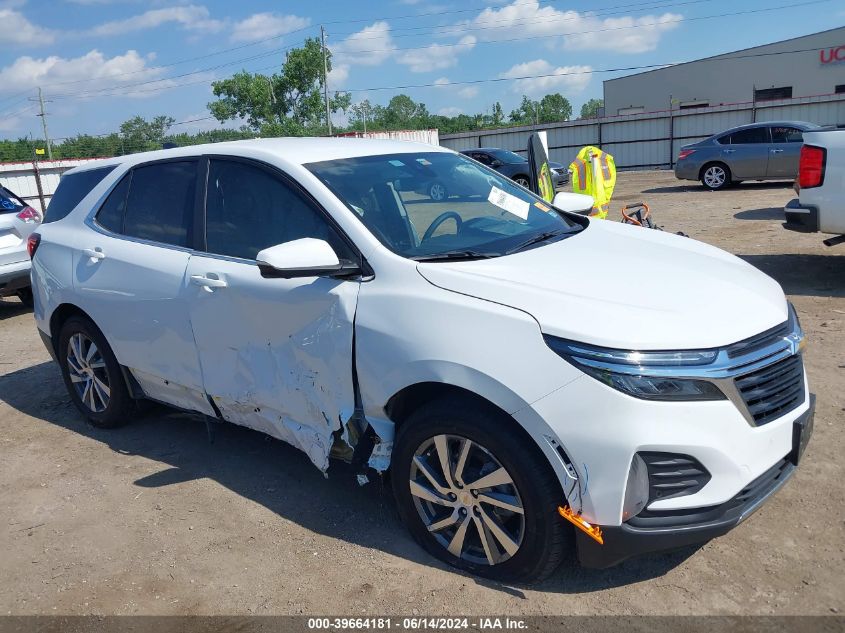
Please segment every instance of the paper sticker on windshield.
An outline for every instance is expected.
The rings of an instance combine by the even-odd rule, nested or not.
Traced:
[[[542,211],[547,213],[551,211],[551,207],[548,206],[538,201],[534,202],[534,206],[541,210]]]
[[[398,160],[390,160],[389,163],[394,166],[397,167],[404,167],[405,165],[402,161]]]
[[[420,164],[424,166],[428,166],[432,164],[431,162],[424,158],[417,158],[416,161]]]
[[[489,202],[504,210],[525,220],[527,220],[531,203],[522,200],[515,196],[505,191],[493,186],[488,197]]]

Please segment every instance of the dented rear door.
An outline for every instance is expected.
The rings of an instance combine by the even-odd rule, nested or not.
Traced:
[[[185,290],[190,308],[190,318],[199,355],[205,389],[225,420],[261,431],[288,442],[304,451],[318,468],[326,470],[333,435],[354,412],[352,368],[353,325],[359,286],[357,281],[312,277],[295,279],[263,278],[254,259],[259,250],[304,236],[327,240],[337,251],[346,247],[326,218],[295,184],[266,168],[241,161],[210,160],[206,212],[207,254],[193,253],[188,263]]]

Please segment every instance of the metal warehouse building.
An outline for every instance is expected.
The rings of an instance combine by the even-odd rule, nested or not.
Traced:
[[[605,116],[623,115],[674,109],[689,109],[741,103],[753,103],[845,92],[845,26],[835,29],[637,74],[604,81]]]

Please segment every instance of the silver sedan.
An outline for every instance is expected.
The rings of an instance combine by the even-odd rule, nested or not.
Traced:
[[[803,142],[803,132],[819,127],[811,123],[792,121],[776,121],[741,126],[730,129],[693,144],[682,146],[675,165],[675,174],[678,179],[699,180],[707,189],[718,190],[745,180],[793,180],[797,175],[800,150]]]

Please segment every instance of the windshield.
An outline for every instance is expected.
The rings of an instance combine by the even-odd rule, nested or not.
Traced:
[[[390,250],[406,257],[422,260],[495,257],[563,238],[580,231],[587,220],[568,216],[555,210],[543,200],[499,174],[459,154],[443,152],[397,154],[351,158],[308,164],[307,168],[334,192],[361,220],[366,227]]]
[[[486,150],[490,155],[506,164],[517,164],[527,162],[526,158],[510,151],[499,149],[493,149],[491,150]]]

